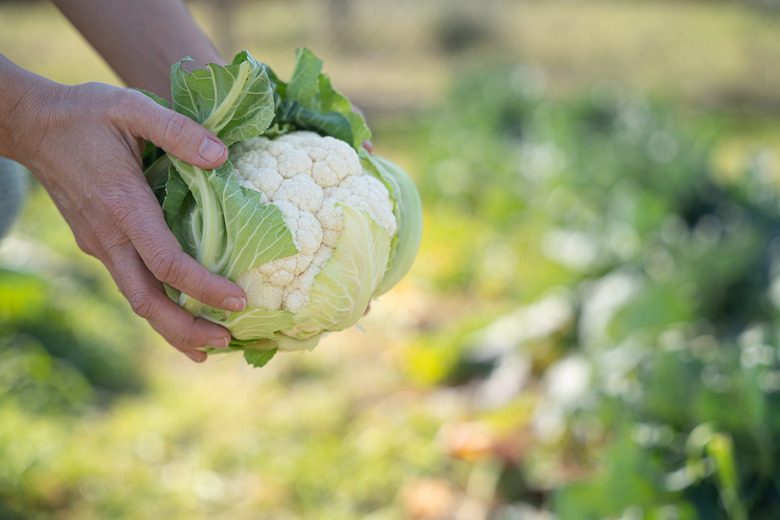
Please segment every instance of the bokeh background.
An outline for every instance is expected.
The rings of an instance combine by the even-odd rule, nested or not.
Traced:
[[[24,216],[0,246],[0,519],[242,519],[417,520],[775,519],[780,511],[780,125],[780,5],[779,1],[542,0],[203,0],[190,2],[193,13],[226,57],[244,48],[287,78],[298,46],[307,46],[322,58],[335,85],[365,110],[377,151],[404,166],[418,183],[426,209],[423,250],[408,278],[374,305],[359,329],[331,335],[312,353],[279,355],[263,370],[250,370],[238,355],[215,358],[197,366],[160,341],[122,299],[99,263],[83,255],[44,192],[32,182]],[[118,80],[48,1],[0,2],[0,50],[29,70],[66,83]]]

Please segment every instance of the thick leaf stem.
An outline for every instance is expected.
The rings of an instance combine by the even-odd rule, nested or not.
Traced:
[[[219,265],[221,238],[224,234],[224,227],[223,208],[213,187],[208,181],[208,176],[205,170],[191,165],[171,156],[171,160],[178,170],[194,196],[200,199],[197,204],[201,209],[201,229],[199,235],[201,239],[195,257],[197,261],[211,271],[217,273],[219,269]]]
[[[216,135],[218,135],[221,129],[230,122],[230,114],[235,111],[239,103],[239,97],[246,92],[246,83],[250,76],[251,70],[251,63],[245,60],[239,67],[237,76],[235,81],[226,95],[215,108],[215,109],[202,124],[203,126]],[[214,84],[214,91],[217,92],[217,86]],[[215,76],[211,81],[216,81]]]

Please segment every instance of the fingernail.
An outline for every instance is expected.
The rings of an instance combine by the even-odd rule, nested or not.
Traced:
[[[204,352],[196,351],[185,351],[184,353],[193,361],[199,363],[204,362],[207,356]]]
[[[224,337],[214,338],[206,345],[211,348],[225,348],[229,345],[230,341],[229,337]]]
[[[225,151],[224,146],[210,138],[206,138],[202,143],[199,150],[200,157],[210,164],[217,162],[223,155]]]
[[[247,302],[244,298],[236,297],[228,297],[223,302],[222,306],[225,310],[236,311],[243,311],[246,307]]]

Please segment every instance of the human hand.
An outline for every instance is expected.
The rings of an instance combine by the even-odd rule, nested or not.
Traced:
[[[69,86],[49,82],[44,90],[25,96],[16,111],[16,144],[19,159],[41,182],[70,226],[80,248],[104,264],[135,313],[147,320],[156,331],[172,345],[195,361],[204,361],[207,355],[199,347],[226,347],[230,340],[230,332],[215,324],[195,318],[165,295],[164,282],[206,304],[232,311],[244,310],[247,297],[240,287],[226,279],[211,273],[183,251],[165,223],[161,209],[142,173],[141,159],[146,139],[184,161],[203,168],[215,168],[227,159],[227,150],[217,138],[189,118],[160,106],[139,92],[97,83]]]

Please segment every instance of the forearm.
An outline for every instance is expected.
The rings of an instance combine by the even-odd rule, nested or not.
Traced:
[[[170,97],[170,66],[186,57],[194,59],[194,66],[201,67],[210,62],[225,64],[224,60],[195,22],[182,0],[53,0],[55,4],[112,68],[123,82],[130,87],[144,89],[164,97]]]

